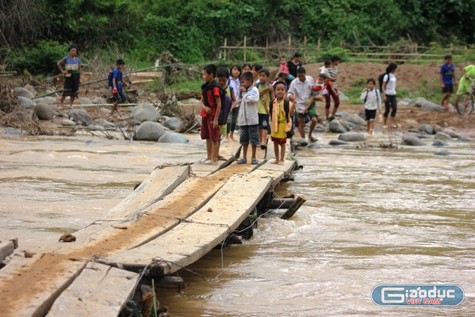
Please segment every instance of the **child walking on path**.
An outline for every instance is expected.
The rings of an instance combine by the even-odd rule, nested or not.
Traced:
[[[452,63],[452,55],[446,55],[444,59],[444,63],[441,67],[440,71],[440,75],[442,91],[443,95],[441,103],[442,108],[447,111],[449,110],[449,105],[451,94],[454,93],[454,87],[457,83],[455,77],[455,67]]]
[[[259,71],[259,81],[256,86],[259,90],[260,99],[258,105],[259,131],[259,137],[261,149],[265,150],[267,146],[267,139],[269,128],[269,108],[270,102],[274,99],[273,88],[269,82],[270,71],[264,68]]]
[[[217,70],[215,65],[210,64],[205,66],[203,70],[203,79],[205,82],[202,86],[201,110],[202,124],[200,133],[203,140],[206,140],[207,152],[207,160],[204,162],[211,164],[217,164],[220,138],[220,134],[218,122],[218,118],[221,111],[221,92],[215,80]]]
[[[367,79],[367,88],[363,90],[363,91],[360,97],[364,105],[365,111],[365,115],[367,123],[367,131],[369,135],[372,135],[374,130],[374,123],[376,116],[377,111],[382,107],[381,102],[381,96],[379,90],[375,88],[376,83],[374,79]]]
[[[118,103],[124,102],[127,98],[123,88],[124,85],[123,80],[123,71],[125,66],[125,62],[120,58],[116,63],[116,67],[110,75],[110,81],[109,85],[111,88],[111,92],[113,96],[113,104],[111,112],[111,116],[114,112],[118,112]]]
[[[64,76],[64,86],[62,95],[60,101],[60,106],[63,107],[64,101],[66,97],[70,96],[70,107],[72,108],[74,100],[78,98],[79,87],[80,83],[80,73],[81,65],[80,60],[77,56],[77,48],[75,45],[71,45],[68,50],[69,54],[65,57],[56,63],[58,68]]]
[[[383,78],[383,88],[384,96],[383,100],[385,104],[384,121],[384,127],[387,128],[388,121],[388,117],[390,112],[391,120],[390,118],[389,123],[393,129],[397,127],[394,123],[397,110],[396,87],[397,79],[394,73],[397,68],[397,64],[391,62],[386,69],[386,73]]]
[[[293,103],[288,100],[284,99],[286,92],[286,83],[279,81],[274,84],[275,96],[276,96],[270,108],[271,116],[271,138],[274,144],[275,163],[280,165],[284,164],[285,156],[287,133],[292,130],[292,117],[295,111]]]
[[[258,112],[259,92],[257,88],[253,86],[253,76],[251,72],[244,72],[241,77],[241,86],[240,90],[241,96],[238,101],[240,104],[240,108],[238,116],[238,124],[241,130],[240,138],[240,142],[243,147],[243,157],[236,163],[241,164],[246,164],[249,144],[251,144],[252,151],[251,158],[251,164],[258,164],[256,157],[256,150],[259,143],[258,118]]]

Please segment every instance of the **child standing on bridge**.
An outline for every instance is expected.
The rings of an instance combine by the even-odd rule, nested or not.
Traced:
[[[243,158],[237,161],[238,164],[247,164],[247,156],[249,144],[251,144],[252,150],[251,163],[257,165],[258,163],[256,156],[257,145],[259,144],[259,132],[258,125],[259,121],[258,116],[258,112],[259,92],[257,88],[253,86],[253,74],[250,72],[244,72],[241,77],[240,97],[238,101],[240,104],[240,108],[238,116],[238,124],[241,129],[240,142],[243,147]]]
[[[205,162],[209,164],[217,164],[220,138],[220,134],[218,122],[218,118],[221,111],[221,92],[215,80],[217,70],[215,65],[209,64],[204,67],[203,72],[203,79],[205,82],[202,86],[201,110],[202,124],[200,133],[203,140],[206,140],[207,154],[207,159]]]
[[[279,81],[274,84],[275,95],[276,97],[270,107],[271,119],[271,137],[274,144],[275,164],[284,165],[286,145],[286,139],[291,136],[293,127],[292,122],[292,117],[295,111],[293,103],[288,100],[284,99],[286,92],[286,83],[282,81]]]
[[[267,138],[269,130],[269,108],[270,102],[274,99],[273,88],[268,81],[269,80],[270,71],[264,68],[259,71],[259,82],[255,85],[259,90],[260,97],[258,105],[259,129],[259,134],[260,146],[263,151],[267,148]]]

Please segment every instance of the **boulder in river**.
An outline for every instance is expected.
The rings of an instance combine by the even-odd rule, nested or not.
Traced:
[[[26,97],[18,96],[18,99],[21,105],[24,109],[30,109],[34,107],[35,105],[35,101]]]
[[[329,145],[335,146],[344,145],[348,145],[349,143],[345,141],[339,140],[330,140],[329,143]]]
[[[92,123],[92,119],[91,117],[86,110],[82,109],[73,109],[68,112],[69,118],[79,124],[86,126],[90,125]]]
[[[447,150],[440,150],[442,151],[438,151],[434,153],[435,155],[442,156],[448,156],[452,154],[452,153]]]
[[[436,147],[444,147],[448,146],[448,144],[442,140],[435,140],[432,145]]]
[[[354,114],[347,113],[342,116],[342,119],[346,121],[355,125],[366,125],[366,121],[359,116],[355,114]]]
[[[417,137],[418,136],[410,135],[404,135],[402,139],[401,144],[405,145],[414,146],[421,146],[425,145],[422,141],[422,140]]]
[[[144,104],[134,107],[132,112],[132,116],[135,121],[142,122],[148,121],[155,122],[159,119],[160,115],[153,105],[149,104]]]
[[[29,99],[33,99],[35,97],[34,93],[33,93],[29,90],[25,88],[21,87],[17,87],[13,89],[17,97],[24,97]]]
[[[166,127],[172,130],[177,131],[182,125],[182,121],[174,117],[170,117],[172,118],[169,118],[162,124]]]
[[[155,141],[155,142],[161,138],[166,132],[165,128],[159,123],[150,121],[145,121],[137,128],[135,138],[136,140],[151,141]]]
[[[336,119],[336,120],[331,121],[329,125],[329,131],[335,133],[344,133],[348,131],[343,125],[340,121],[340,119]]]
[[[62,122],[62,126],[69,127],[76,126],[76,122],[73,121],[68,119],[63,119]]]
[[[161,136],[158,140],[159,143],[175,143],[184,144],[189,142],[190,141],[183,136],[183,135],[173,132],[167,132]]]
[[[442,132],[437,132],[434,138],[436,140],[451,141],[452,139],[452,138],[449,134]]]
[[[434,134],[434,130],[432,126],[432,125],[427,124],[423,124],[419,127],[419,131],[427,134]]]
[[[40,103],[36,105],[34,109],[34,112],[38,118],[38,119],[43,120],[49,120],[53,119],[54,113],[54,108],[52,105],[44,103]]]
[[[338,140],[344,141],[347,142],[362,142],[366,140],[366,136],[364,134],[356,132],[347,132],[340,135],[339,134]]]

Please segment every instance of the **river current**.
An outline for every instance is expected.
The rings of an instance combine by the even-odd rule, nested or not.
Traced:
[[[475,316],[475,143],[451,143],[449,156],[433,155],[438,150],[430,146],[389,150],[361,147],[334,148],[326,145],[329,139],[324,136],[320,147],[298,151],[297,158],[303,169],[294,174],[295,181],[283,184],[278,190],[282,195],[294,192],[306,196],[307,202],[291,220],[282,220],[272,213],[259,220],[253,238],[242,245],[213,251],[187,269],[179,272],[186,282],[186,288],[180,292],[164,289],[158,294],[161,304],[169,307],[171,316]],[[170,162],[191,162],[204,158],[204,145],[194,138],[188,145],[161,145],[154,143],[114,141],[84,135],[72,138],[2,136],[0,140],[0,241],[18,236],[21,249],[39,251],[57,240],[63,232],[76,230],[101,217],[122,199],[158,165]],[[457,284],[465,291],[465,300],[457,307],[381,307],[373,303],[370,295],[373,288],[381,284]]]

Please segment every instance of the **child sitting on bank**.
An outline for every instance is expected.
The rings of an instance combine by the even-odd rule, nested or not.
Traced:
[[[286,140],[292,132],[293,127],[292,124],[292,117],[295,111],[293,103],[288,100],[284,99],[286,92],[286,86],[285,82],[276,82],[274,85],[275,95],[276,97],[270,107],[271,117],[271,138],[274,144],[274,151],[276,159],[274,163],[280,165],[284,164],[286,147]]]
[[[376,83],[374,79],[367,79],[367,88],[363,90],[363,91],[360,97],[364,105],[365,111],[365,115],[367,123],[367,131],[369,135],[373,134],[374,127],[374,123],[376,116],[377,111],[382,107],[382,99],[379,90],[375,88]]]
[[[251,163],[256,165],[259,163],[256,158],[257,145],[259,144],[259,132],[258,125],[259,121],[258,116],[258,112],[259,92],[257,88],[253,86],[253,76],[251,72],[244,72],[241,77],[240,99],[238,101],[240,104],[239,108],[240,108],[238,116],[238,124],[241,128],[240,141],[242,147],[243,158],[237,161],[238,164],[246,164],[249,144],[251,144],[252,150]]]

